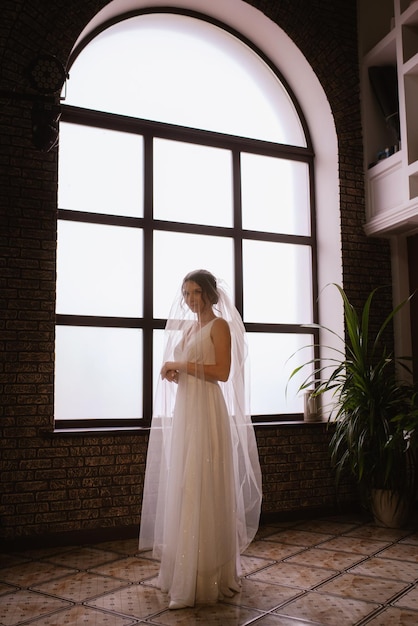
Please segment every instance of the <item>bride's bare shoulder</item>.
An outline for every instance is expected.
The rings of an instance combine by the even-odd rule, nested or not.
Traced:
[[[217,317],[213,322],[211,330],[212,333],[228,334],[229,335],[230,334],[230,330],[228,322],[223,318],[219,317]]]

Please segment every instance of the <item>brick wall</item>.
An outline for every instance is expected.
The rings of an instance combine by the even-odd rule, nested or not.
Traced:
[[[28,432],[17,437],[6,429],[3,447],[2,537],[12,537],[65,533],[76,530],[88,530],[138,524],[148,436],[128,436],[110,435],[48,437]]]
[[[58,540],[81,538],[117,536],[122,532],[136,533],[138,525],[148,437],[139,435],[95,435],[37,436],[35,430],[22,428],[17,438],[15,432],[5,428],[2,450],[2,522],[0,539],[13,540],[20,544],[28,538],[36,536],[38,542]],[[354,499],[352,485],[343,483],[337,494],[333,475],[329,467],[328,441],[329,433],[325,424],[289,424],[278,427],[257,427],[257,438],[263,477],[263,516],[264,520],[342,510]]]
[[[277,427],[265,427],[257,430],[257,440],[263,477],[263,517],[267,519],[281,517],[293,517],[297,515],[308,515],[328,511],[340,511],[354,506],[356,493],[352,483],[346,476],[342,477],[337,490],[334,475],[330,468],[328,443],[332,433],[331,428],[327,424],[313,423],[305,425],[290,424]]]
[[[48,436],[53,423],[53,389],[57,152],[38,152],[31,143],[31,103],[0,97],[0,348],[1,436],[0,537],[9,540],[62,533],[98,532],[103,529],[119,533],[138,525],[147,441],[146,436],[129,434]],[[341,218],[344,284],[351,296],[361,300],[372,285],[390,284],[390,258],[386,241],[366,238],[363,232],[364,200],[356,38],[355,0],[253,0],[254,4],[286,30],[312,65],[327,94],[335,119],[339,142],[339,160],[341,187]],[[264,516],[292,514],[334,507],[337,500],[327,452],[328,432],[322,424],[264,427],[257,430],[264,481]],[[22,69],[41,52],[49,52],[65,60],[83,27],[106,2],[102,0],[0,0],[2,12],[0,27],[0,89],[27,90]],[[349,488],[343,494],[343,500],[349,501],[352,495]]]

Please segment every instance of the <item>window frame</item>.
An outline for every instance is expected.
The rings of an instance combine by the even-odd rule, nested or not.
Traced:
[[[314,323],[318,322],[318,293],[314,153],[306,121],[300,107],[291,90],[278,69],[252,42],[235,30],[217,20],[194,11],[176,10],[171,8],[164,11],[203,19],[229,32],[250,47],[273,71],[291,99],[298,115],[306,138],[306,147],[296,146],[196,129],[62,104],[61,121],[81,125],[142,135],[144,143],[144,217],[128,217],[80,211],[58,206],[58,219],[96,224],[133,227],[142,229],[144,246],[143,273],[143,316],[135,318],[56,314],[56,325],[132,328],[142,329],[143,336],[143,417],[136,419],[55,419],[55,430],[105,429],[116,430],[148,430],[151,422],[153,399],[152,395],[153,385],[153,331],[165,328],[166,319],[153,318],[153,230],[223,236],[233,239],[234,251],[234,295],[236,307],[242,316],[243,310],[243,276],[242,243],[243,239],[271,242],[300,244],[309,246],[311,251],[312,271],[312,310]],[[153,216],[153,138],[160,138],[231,150],[233,161],[233,207],[234,215],[232,227],[222,227],[155,220]],[[250,153],[307,163],[309,172],[311,233],[307,236],[270,233],[242,229],[241,220],[240,152]],[[319,356],[319,330],[310,326],[296,324],[244,323],[247,332],[292,333],[314,336],[315,358]],[[103,24],[80,43],[69,60],[71,65],[82,49],[100,32],[115,23],[138,14],[163,11],[153,8],[124,15]],[[252,415],[254,424],[299,421],[304,417],[299,413],[291,414]]]

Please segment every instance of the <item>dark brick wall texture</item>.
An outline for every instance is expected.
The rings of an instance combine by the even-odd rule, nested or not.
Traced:
[[[57,151],[39,152],[31,143],[31,106],[29,102],[0,98],[0,391],[1,395],[0,418],[1,429],[0,538],[9,541],[73,534],[109,532],[119,535],[138,526],[147,444],[147,435],[125,434],[44,435],[53,427],[53,397],[57,160]],[[342,246],[344,287],[355,301],[362,302],[371,287],[391,284],[388,242],[364,237],[364,201],[355,0],[255,0],[251,2],[287,32],[311,64],[325,90],[334,115],[339,141]],[[264,483],[264,518],[336,508],[353,497],[349,487],[337,495],[327,450],[329,433],[323,424],[258,427],[257,432]],[[78,35],[95,13],[106,4],[105,0],[0,0],[0,90],[25,91],[23,70],[40,52],[52,53],[65,62]]]

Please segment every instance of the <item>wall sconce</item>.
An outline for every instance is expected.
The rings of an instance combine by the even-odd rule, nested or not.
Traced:
[[[60,92],[68,76],[63,66],[59,60],[52,55],[46,54],[42,54],[35,59],[26,69],[26,75],[32,88],[39,93],[46,95],[51,95]]]
[[[59,95],[68,76],[61,62],[54,55],[42,54],[35,59],[26,69],[24,74],[30,85],[37,93],[19,93],[15,91],[6,91],[0,90],[0,97],[12,100],[28,100],[32,102],[32,142],[37,149],[48,152],[58,145],[59,132],[58,125],[61,113],[59,102]]]
[[[45,99],[39,99],[34,101],[32,109],[32,141],[36,148],[43,151],[49,151],[58,145],[59,133],[58,124],[61,113],[59,104],[56,103],[56,97],[53,102],[49,102]],[[61,90],[68,76],[63,66],[59,60],[52,55],[46,54],[42,54],[35,59],[28,67],[26,71],[26,75],[32,88],[45,96],[58,94]]]

